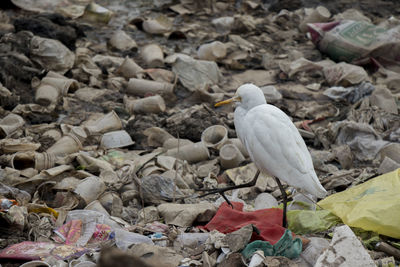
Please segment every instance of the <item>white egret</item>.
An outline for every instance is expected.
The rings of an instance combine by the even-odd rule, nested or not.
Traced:
[[[296,188],[302,189],[315,196],[321,198],[325,196],[327,192],[320,183],[314,169],[312,159],[304,141],[297,129],[288,116],[278,108],[272,105],[267,104],[262,90],[258,87],[252,84],[244,84],[238,88],[234,96],[227,100],[219,102],[214,106],[219,106],[235,102],[236,106],[234,114],[234,122],[237,135],[247,149],[251,159],[257,167],[258,171],[252,182],[235,188],[243,187],[255,184],[260,171],[266,173],[275,177],[283,197],[284,207],[283,226],[286,227],[286,194],[279,180],[279,179]]]

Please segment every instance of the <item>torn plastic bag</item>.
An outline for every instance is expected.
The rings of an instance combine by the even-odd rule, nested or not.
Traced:
[[[242,255],[248,260],[256,251],[261,250],[263,251],[265,256],[284,256],[291,259],[298,258],[302,250],[302,242],[300,238],[293,238],[290,230],[286,230],[278,242],[273,245],[272,246],[269,242],[257,240],[253,242],[248,244],[242,252]]]
[[[335,61],[344,61],[356,64],[367,63],[372,57],[384,66],[393,65],[399,65],[400,61],[400,25],[388,30],[382,27],[377,26],[364,21],[343,20],[326,23],[320,23],[308,24],[310,34],[313,42],[317,45],[318,49],[327,54]]]
[[[31,58],[39,64],[44,68],[63,74],[65,73],[73,67],[75,59],[75,55],[65,46],[59,41],[51,39],[34,36],[31,40]]]
[[[217,64],[215,62],[202,60],[196,60],[186,55],[178,54],[173,62],[172,71],[178,76],[180,81],[183,85],[186,88],[191,92],[202,89],[208,85],[212,85],[216,84],[221,80],[222,76]]]
[[[363,123],[358,123],[351,121],[341,121],[336,123],[332,126],[332,130],[336,133],[336,144],[341,145],[348,145],[358,160],[362,161],[369,160],[373,160],[377,154],[385,145],[389,144],[389,142],[382,140],[375,130],[369,124]]]
[[[372,231],[395,238],[400,238],[400,169],[393,171],[372,179],[360,185],[350,188],[345,191],[331,195],[318,203],[323,208],[330,211],[342,219],[344,223],[352,227],[358,227],[367,230]]]
[[[296,234],[308,234],[321,232],[329,229],[342,221],[328,210],[290,210],[287,212],[288,222],[288,228]]]
[[[213,230],[217,230],[223,233],[229,233],[237,230],[249,224],[253,224],[259,231],[259,234],[253,233],[252,240],[260,239],[275,244],[281,238],[285,231],[285,227],[282,227],[282,219],[283,213],[281,209],[274,208],[268,209],[264,209],[251,212],[243,212],[243,203],[237,202],[232,202],[234,207],[233,209],[224,201],[219,208],[216,214],[204,228],[210,231]]]
[[[51,256],[55,257],[56,259],[67,260],[79,257],[89,252],[86,248],[67,245],[61,245],[53,243],[47,242],[37,242],[25,241],[20,243],[12,245],[8,247],[0,252],[0,259],[5,259],[28,260],[37,260]]]
[[[322,93],[326,96],[327,96],[332,99],[337,101],[341,100],[343,101],[347,101],[351,103],[354,103],[365,97],[369,95],[373,92],[375,88],[371,83],[367,82],[363,82],[357,85],[345,88],[346,87],[331,87],[327,89]]]

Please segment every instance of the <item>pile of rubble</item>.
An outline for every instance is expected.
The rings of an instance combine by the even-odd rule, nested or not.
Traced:
[[[381,1],[360,1],[358,9],[351,9],[344,0],[318,7],[311,1],[176,1],[96,1],[11,0],[0,5],[0,201],[0,264],[6,266],[151,266],[392,266],[400,261],[400,198],[400,119],[399,115],[400,79],[400,20],[390,14],[400,8],[396,2],[385,1],[386,7],[376,14],[370,8]],[[224,195],[206,194],[203,190],[247,183],[253,178],[257,170],[235,132],[232,107],[214,108],[215,103],[232,95],[242,83],[253,83],[261,88],[268,102],[280,108],[291,117],[308,146],[320,181],[329,194],[325,199],[319,201],[285,184],[290,199],[287,230],[282,225],[281,193],[273,177],[262,173],[254,187],[237,189]]]

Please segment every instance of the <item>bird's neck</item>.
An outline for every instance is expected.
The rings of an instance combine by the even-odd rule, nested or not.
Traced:
[[[249,99],[243,100],[240,104],[239,102],[238,107],[240,107],[244,109],[246,111],[250,111],[251,109],[256,107],[260,105],[267,104],[266,100],[265,99],[264,95],[259,96],[261,97],[257,97]]]
[[[245,108],[240,105],[238,105],[235,109],[234,116],[235,120],[237,118],[244,119],[242,118],[246,115],[247,111]]]
[[[246,122],[244,118],[247,113],[247,110],[240,106],[238,106],[235,108],[234,117],[234,121],[236,132],[238,137],[242,142],[242,143],[244,142],[243,137],[244,137],[244,133],[242,131],[246,128],[245,125]]]

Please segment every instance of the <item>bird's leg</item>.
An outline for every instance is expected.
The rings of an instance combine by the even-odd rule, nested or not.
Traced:
[[[233,207],[233,206],[229,200],[228,200],[224,194],[224,192],[231,190],[242,188],[250,187],[255,185],[257,181],[260,172],[258,169],[254,177],[250,182],[243,184],[232,186],[222,188],[210,189],[195,189],[198,191],[208,191],[208,192],[204,194],[199,196],[200,197],[204,197],[208,195],[219,193],[225,199],[229,205]]]
[[[220,194],[224,199],[231,207],[233,209],[234,208],[232,203],[230,201],[226,196],[224,193],[225,192],[221,192]]]
[[[287,195],[279,179],[275,177],[275,179],[281,192],[283,199],[283,219],[282,226],[285,228],[287,228],[287,220],[286,216],[287,206]]]

